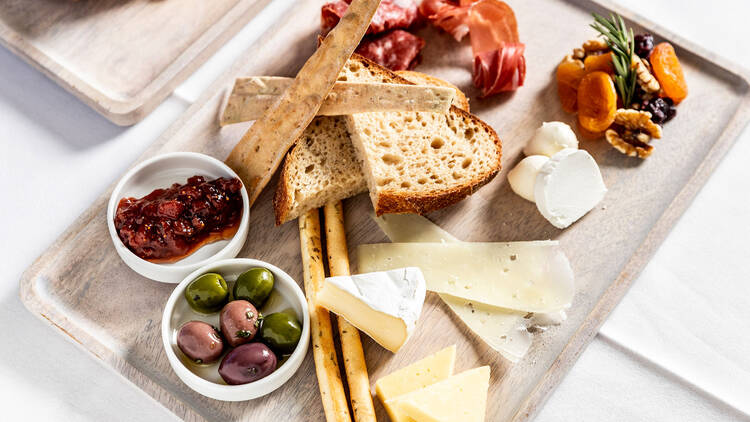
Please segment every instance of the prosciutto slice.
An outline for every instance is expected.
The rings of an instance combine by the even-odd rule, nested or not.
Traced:
[[[526,66],[524,54],[526,46],[519,41],[516,17],[511,7],[501,0],[424,0],[419,7],[419,12],[432,23],[448,32],[459,41],[468,33],[470,38],[474,59],[473,72],[473,84],[481,90],[483,97],[506,91],[512,91],[523,85],[525,78]]]

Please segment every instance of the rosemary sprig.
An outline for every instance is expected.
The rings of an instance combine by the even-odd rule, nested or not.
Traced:
[[[620,15],[610,14],[610,20],[593,12],[594,22],[590,25],[605,38],[605,40],[613,52],[613,63],[615,71],[615,85],[623,101],[624,107],[629,107],[634,96],[636,85],[636,74],[631,65],[634,52],[634,38],[632,28],[627,28],[623,19]]]

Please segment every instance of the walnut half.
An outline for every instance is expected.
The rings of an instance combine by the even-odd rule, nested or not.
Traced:
[[[645,158],[651,155],[654,147],[650,143],[652,138],[661,138],[662,134],[661,127],[651,120],[651,112],[628,109],[618,109],[616,113],[613,125],[605,132],[605,138],[613,147],[622,153],[634,157]]]

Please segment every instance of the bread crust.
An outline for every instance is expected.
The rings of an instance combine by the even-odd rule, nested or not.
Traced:
[[[274,196],[273,201],[273,205],[276,227],[289,220],[287,219],[292,206],[290,187],[288,183],[291,178],[289,174],[290,171],[288,163],[295,147],[291,147],[293,148],[286,154]]]

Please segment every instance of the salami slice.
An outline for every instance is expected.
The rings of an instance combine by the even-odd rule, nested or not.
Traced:
[[[417,5],[414,0],[382,0],[380,5],[368,28],[366,35],[372,35],[379,34],[383,32],[398,28],[408,28],[416,21],[418,14]],[[321,14],[321,32],[324,36],[335,26],[346,11],[351,0],[338,0],[326,4],[322,7]]]
[[[374,38],[363,40],[355,52],[392,70],[405,70],[412,69],[419,61],[419,54],[425,43],[423,39],[408,32],[403,30],[397,29]]]

